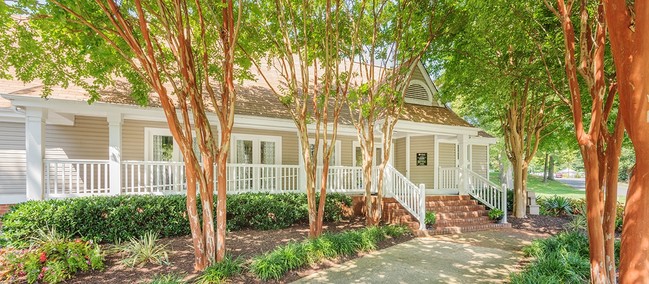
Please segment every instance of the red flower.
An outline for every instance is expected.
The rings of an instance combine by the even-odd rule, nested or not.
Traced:
[[[40,257],[40,259],[39,257],[41,263],[45,262],[47,260],[47,256],[45,252],[41,252]]]

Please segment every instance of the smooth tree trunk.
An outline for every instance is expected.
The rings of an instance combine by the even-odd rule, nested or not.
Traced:
[[[549,159],[548,172],[548,179],[551,180],[555,180],[555,164],[554,155],[550,155]]]
[[[524,174],[524,170],[522,158],[514,161],[512,166],[514,173],[514,205],[513,212],[514,217],[519,218],[526,218],[526,196]]]
[[[636,164],[630,180],[627,196],[623,226],[620,262],[620,283],[649,283],[649,227],[646,223],[649,219],[649,70],[649,1],[603,0],[606,18],[609,25],[611,49],[616,69],[620,99],[619,113],[623,116],[624,124],[635,151],[636,159]]]
[[[545,155],[544,161],[543,178],[543,182],[545,183],[548,179],[549,174],[548,167],[549,154],[547,152]]]

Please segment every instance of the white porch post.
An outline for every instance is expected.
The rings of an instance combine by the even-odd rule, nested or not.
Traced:
[[[107,120],[109,124],[109,179],[110,195],[117,195],[121,193],[121,161],[122,139],[122,125],[123,121],[121,113],[108,113]]]
[[[405,172],[406,178],[408,178],[410,181],[410,154],[411,156],[410,147],[411,147],[410,134],[408,133],[406,133],[406,155],[405,159],[406,167],[406,174]]]
[[[465,134],[461,135],[458,135],[459,155],[459,161],[461,170],[460,175],[460,184],[459,182],[460,188],[460,194],[466,194],[469,185],[467,176],[466,171],[468,168],[468,144],[469,136]]]
[[[298,156],[299,154],[298,161],[299,166],[298,177],[298,186],[300,187],[298,190],[303,193],[306,189],[306,170],[305,165],[303,160],[301,143],[300,138],[301,140],[300,135],[298,131],[297,136],[299,148],[298,146]]]
[[[26,110],[25,131],[26,159],[26,196],[27,200],[42,200],[45,198],[44,185],[44,168],[43,161],[45,154],[45,124],[47,113],[47,109],[27,107]]]
[[[434,162],[434,190],[437,190],[439,187],[439,178],[440,180],[439,171],[439,145],[438,136],[434,135]]]

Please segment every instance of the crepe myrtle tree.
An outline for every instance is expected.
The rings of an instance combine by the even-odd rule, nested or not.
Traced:
[[[353,124],[357,131],[357,135],[362,154],[363,185],[365,194],[365,204],[366,222],[369,226],[378,224],[382,216],[383,176],[391,152],[393,130],[403,110],[405,93],[414,72],[422,57],[436,37],[443,32],[445,19],[452,14],[453,6],[445,1],[356,1],[350,7],[350,20],[354,26],[359,28],[359,32],[352,35],[349,48],[342,51],[347,58],[353,58],[354,74],[358,79],[346,97]],[[377,129],[380,133],[382,156],[378,169],[376,184],[373,184],[372,171],[374,160]],[[376,188],[376,200],[372,199],[372,188]]]
[[[43,80],[46,96],[53,85],[75,84],[85,88],[93,101],[101,98],[99,90],[113,86],[119,82],[128,81],[129,91],[138,103],[145,105],[153,95],[164,112],[170,131],[184,158],[187,183],[187,208],[195,257],[194,268],[200,270],[224,258],[226,223],[226,166],[230,145],[230,137],[233,124],[236,93],[234,86],[236,47],[241,9],[236,10],[232,0],[216,1],[153,1],[143,0],[125,1],[107,0],[85,1],[54,0],[45,2],[28,0],[0,4],[4,28],[0,36],[6,61],[13,69],[13,75],[22,81]],[[220,140],[215,137],[208,116],[209,111],[215,113],[219,120]],[[214,213],[214,168],[218,164],[217,206]],[[202,212],[198,212],[197,201],[201,204]],[[6,67],[3,75],[12,75]],[[198,152],[194,152],[194,144],[198,145]],[[7,47],[6,43],[13,39],[13,43]]]
[[[621,283],[634,283],[649,282],[649,228],[644,224],[649,218],[649,160],[649,36],[649,3],[644,1],[602,0],[609,35],[611,51],[616,69],[620,105],[619,112],[622,121],[635,150],[635,167],[631,176],[625,208],[619,276]],[[615,154],[617,160],[620,155],[619,149]],[[622,144],[617,139],[615,143]]]
[[[510,162],[513,175],[514,206],[512,214],[517,218],[526,218],[528,170],[542,141],[550,134],[554,124],[564,118],[556,110],[561,107],[566,108],[564,94],[567,90],[562,74],[560,42],[555,41],[555,36],[546,30],[559,25],[553,21],[549,23],[545,14],[550,14],[541,2],[532,0],[524,1],[473,1],[467,1],[462,12],[464,16],[452,24],[453,30],[431,52],[431,64],[443,72],[441,93],[443,99],[457,103],[459,111],[465,116],[474,118],[482,126],[493,131],[502,133],[504,144],[502,155]]]
[[[344,104],[344,98],[350,87],[350,65],[345,63],[340,51],[349,40],[349,35],[358,33],[358,27],[349,25],[346,19],[348,2],[326,0],[326,1],[278,0],[274,1],[254,1],[247,7],[245,25],[240,46],[252,63],[253,68],[287,110],[294,122],[298,132],[301,153],[306,175],[306,188],[309,223],[309,237],[314,238],[322,234],[325,202],[330,161],[334,153],[341,110]],[[279,72],[282,85],[276,85],[269,77]],[[316,195],[318,171],[320,172],[319,195]]]
[[[586,213],[588,226],[590,265],[591,270],[590,277],[592,283],[616,283],[616,268],[614,247],[615,235],[615,225],[619,160],[624,133],[624,124],[627,117],[622,103],[615,114],[616,96],[619,84],[605,77],[612,72],[606,68],[607,30],[607,22],[601,1],[590,1],[586,0],[572,1],[558,0],[554,3],[544,0],[547,8],[555,14],[561,24],[564,42],[565,69],[570,91],[570,103],[575,134],[584,163],[586,187]],[[624,268],[642,267],[643,262],[639,259],[624,259],[620,264],[620,277],[622,281]],[[636,251],[630,254],[637,256],[642,255],[640,248],[642,240],[646,240],[646,236],[632,235],[634,245],[629,245]],[[649,278],[648,266],[644,266],[645,278],[636,278],[627,283],[637,283],[646,282]],[[578,21],[578,36],[573,23],[573,19]],[[587,90],[588,97],[582,95],[582,90]],[[625,214],[625,221],[635,219],[628,219],[628,210]],[[590,123],[585,125],[586,118],[590,118]],[[590,110],[583,109],[590,105]]]

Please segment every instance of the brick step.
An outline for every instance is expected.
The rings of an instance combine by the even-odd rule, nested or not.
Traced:
[[[438,221],[443,220],[451,219],[470,218],[485,216],[488,216],[488,211],[486,210],[479,210],[481,211],[460,212],[450,212],[438,213],[436,214]]]
[[[471,225],[463,226],[443,227],[439,227],[433,230],[418,231],[417,234],[419,236],[433,235],[448,234],[456,234],[470,232],[488,230],[495,229],[499,229],[512,228],[510,223],[503,224],[499,223],[491,223],[489,224]]]
[[[449,227],[466,225],[470,225],[489,224],[494,222],[486,216],[481,216],[483,217],[469,218],[453,219],[439,220],[436,222],[436,226],[439,227]]]
[[[453,200],[451,201],[426,201],[426,203],[425,203],[427,207],[432,206],[430,207],[443,206],[461,206],[474,205],[478,205],[479,203],[475,200]]]
[[[472,200],[470,196],[468,195],[433,195],[429,196],[426,196],[426,201],[448,201],[467,200]]]
[[[484,205],[461,205],[459,206],[444,206],[426,207],[427,212],[428,211],[433,211],[437,213],[444,213],[461,212],[478,211],[485,210],[485,209]]]
[[[475,200],[457,200],[453,201],[427,201],[425,204],[427,208],[437,207],[458,206],[466,206],[479,205],[479,203]],[[387,202],[388,203],[384,203],[383,209],[401,208],[400,204],[396,202]]]

